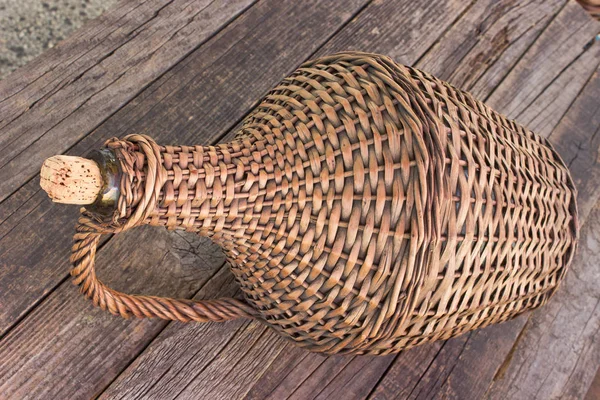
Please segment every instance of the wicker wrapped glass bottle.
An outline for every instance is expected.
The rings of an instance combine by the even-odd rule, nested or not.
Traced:
[[[249,116],[232,142],[215,146],[160,146],[147,136],[137,135],[107,141],[106,149],[93,155],[103,171],[104,193],[80,217],[72,253],[74,280],[95,304],[120,316],[156,317],[184,321],[220,321],[241,317],[258,318],[305,349],[328,353],[387,354],[505,320],[546,303],[563,278],[575,251],[578,231],[575,189],[567,168],[548,142],[454,87],[423,72],[396,64],[388,57],[363,53],[342,53],[307,62],[272,90]],[[223,248],[245,299],[185,300],[129,295],[111,290],[97,279],[94,270],[95,251],[101,234],[119,232],[144,223],[191,231],[211,238]],[[109,186],[113,180],[118,193]]]

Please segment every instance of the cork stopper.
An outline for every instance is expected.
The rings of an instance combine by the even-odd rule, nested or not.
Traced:
[[[40,186],[54,202],[67,204],[88,205],[94,203],[102,189],[103,183],[101,172],[97,163],[91,160],[80,157],[58,155],[46,159],[41,169],[40,176]]]

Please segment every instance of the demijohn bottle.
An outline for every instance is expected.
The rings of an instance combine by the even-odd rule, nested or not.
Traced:
[[[86,205],[77,227],[71,256],[74,280],[95,304],[120,316],[155,317],[184,321],[222,321],[239,317],[258,318],[303,348],[326,353],[387,354],[505,320],[546,303],[561,282],[575,251],[578,234],[576,192],[567,167],[547,141],[447,83],[418,70],[397,64],[385,56],[355,52],[341,53],[306,62],[274,88],[250,114],[232,142],[214,146],[158,144],[143,134],[108,140],[105,147],[86,158],[55,156],[45,162],[41,183],[55,201]],[[93,266],[100,234],[115,233],[143,224],[186,230],[208,237],[222,247],[243,293],[243,299],[185,300],[126,294],[109,289],[97,279]]]

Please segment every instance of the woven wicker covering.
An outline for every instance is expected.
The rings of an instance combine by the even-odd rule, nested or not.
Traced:
[[[240,317],[259,318],[301,346],[320,352],[385,354],[499,322],[546,303],[564,276],[575,249],[578,232],[575,190],[567,168],[546,140],[498,114],[468,94],[418,70],[396,64],[387,57],[362,53],[343,53],[307,62],[268,94],[247,119],[233,142],[215,146],[160,146],[147,136],[135,135],[106,142],[121,164],[120,197],[112,221],[85,211],[80,220],[72,253],[75,281],[96,304],[121,316],[156,317],[186,321],[220,321]],[[195,301],[128,295],[109,289],[97,280],[94,271],[95,250],[100,234],[123,231],[142,223],[192,231],[209,237],[222,246],[246,298]]]
[[[598,20],[600,20],[600,0],[577,0],[586,11],[594,18]]]

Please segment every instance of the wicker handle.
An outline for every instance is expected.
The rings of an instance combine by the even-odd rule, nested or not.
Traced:
[[[116,315],[127,318],[132,315],[139,318],[150,318],[157,317],[167,320],[207,322],[212,321],[219,322],[236,319],[241,317],[256,318],[257,312],[244,301],[231,298],[224,298],[212,300],[199,300],[175,299],[162,297],[131,295],[116,291],[108,287],[97,278],[95,272],[95,262],[96,250],[102,233],[93,230],[88,224],[89,220],[83,215],[77,226],[77,232],[74,237],[74,242],[70,260],[73,265],[71,274],[74,278],[74,283],[80,286],[82,293],[92,300],[95,305]]]

